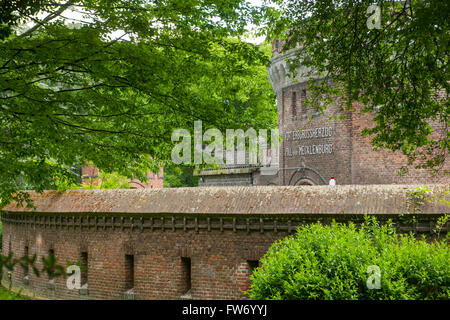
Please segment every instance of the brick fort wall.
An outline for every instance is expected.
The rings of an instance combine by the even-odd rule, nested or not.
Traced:
[[[297,187],[236,187],[210,188],[68,191],[62,194],[55,191],[46,192],[42,195],[32,193],[36,210],[17,208],[12,203],[2,211],[3,233],[2,254],[14,253],[15,257],[37,254],[37,267],[42,268],[41,257],[54,253],[60,263],[81,261],[86,267],[83,278],[88,290],[68,290],[65,277],[57,278],[52,284],[44,273],[39,278],[30,272],[27,276],[19,266],[11,275],[12,287],[25,289],[41,297],[71,299],[245,299],[244,291],[249,288],[251,272],[273,242],[295,232],[298,226],[319,221],[327,224],[332,220],[361,223],[365,213],[377,215],[381,221],[393,218],[399,231],[412,231],[429,234],[435,226],[436,219],[444,213],[449,213],[449,208],[436,203],[418,204],[410,201],[412,186],[301,186]],[[445,185],[430,186],[432,194],[448,198]],[[414,214],[417,221],[411,224],[399,218],[402,213]],[[8,284],[8,276],[4,272],[3,284]]]

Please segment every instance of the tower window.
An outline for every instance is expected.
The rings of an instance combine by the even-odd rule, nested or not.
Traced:
[[[302,89],[301,92],[301,96],[302,112],[305,113],[306,111],[306,105],[305,101],[307,96],[306,91],[306,89]]]
[[[297,114],[297,104],[296,106],[297,98],[297,94],[294,90],[294,92],[292,92],[292,116],[293,120],[296,120]]]
[[[125,290],[129,290],[134,288],[134,255],[125,255]]]

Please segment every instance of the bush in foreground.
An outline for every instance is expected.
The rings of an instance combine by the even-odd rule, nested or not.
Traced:
[[[380,226],[375,219],[367,219],[361,228],[356,228],[354,224],[344,225],[335,222],[328,226],[324,226],[318,223],[301,227],[296,234],[274,243],[262,260],[262,267],[255,270],[251,278],[251,286],[248,292],[250,299],[319,299],[328,300],[419,299],[450,299],[450,250],[448,244],[444,241],[428,243],[423,240],[416,240],[413,235],[398,235],[391,224]],[[380,271],[378,277],[376,270]]]

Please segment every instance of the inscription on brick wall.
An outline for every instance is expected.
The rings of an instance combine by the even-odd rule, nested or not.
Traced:
[[[328,138],[333,136],[333,131],[332,127],[322,127],[310,129],[298,130],[286,132],[284,138],[286,142],[291,141],[297,141],[320,138]],[[317,144],[299,145],[295,147],[286,147],[284,152],[285,156],[311,155],[328,154],[333,153],[333,143],[324,143],[322,144]]]

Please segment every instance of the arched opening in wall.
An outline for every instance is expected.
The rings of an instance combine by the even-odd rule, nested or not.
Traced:
[[[304,178],[300,178],[302,179],[297,180],[295,184],[293,185],[307,186],[311,186],[315,185],[314,181],[310,180],[312,179]]]
[[[143,184],[139,182],[135,181],[130,181],[129,184],[130,184],[132,189],[136,189],[145,188],[147,187]]]
[[[326,181],[319,172],[313,168],[305,167],[300,167],[293,171],[292,173],[287,181],[288,181],[287,185],[324,185],[328,183]]]

